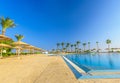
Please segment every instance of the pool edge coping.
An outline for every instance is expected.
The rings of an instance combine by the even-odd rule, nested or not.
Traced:
[[[120,75],[116,75],[118,74],[114,75],[91,75],[90,72],[99,72],[100,71],[101,72],[108,71],[108,70],[90,70],[89,72],[85,72],[84,70],[79,67],[74,63],[68,59],[66,57],[62,56],[64,60],[68,62],[72,67],[75,67],[73,68],[81,74],[83,75],[81,76],[78,78],[77,77],[78,80],[87,79],[111,79],[120,78]],[[120,71],[120,70],[109,70],[110,71],[108,72],[112,71],[117,72],[115,71]],[[72,70],[71,67],[70,69]],[[82,73],[81,71],[82,69]],[[72,64],[71,65],[71,63],[72,63]],[[67,63],[67,65],[68,65],[68,64]],[[75,75],[75,74],[74,73],[74,75]]]

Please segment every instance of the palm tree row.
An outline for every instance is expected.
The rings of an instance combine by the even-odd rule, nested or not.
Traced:
[[[2,27],[2,35],[5,35],[7,29],[12,28],[16,26],[13,20],[12,21],[9,17],[5,18],[3,17],[1,18],[0,19],[0,23]],[[15,36],[17,40],[18,41],[22,40],[24,37],[24,36],[19,34],[18,36],[18,34],[16,35]]]
[[[6,31],[8,28],[12,28],[16,26],[13,20],[12,21],[9,17],[5,18],[4,17],[0,18],[0,23],[2,27],[2,35],[5,35]],[[16,39],[19,41],[23,39],[25,37],[22,35],[17,35],[19,34],[15,35]]]
[[[78,52],[80,41],[78,41],[74,44],[67,43],[61,42],[63,43],[59,43],[55,44],[57,45],[57,50],[56,48],[57,51],[68,52]],[[60,46],[61,46],[61,47],[60,48]]]
[[[4,38],[2,38],[0,39],[0,44],[3,43],[3,45],[8,44],[10,48],[9,48],[10,49],[9,52],[12,52],[10,51],[12,48],[15,48],[18,49],[18,47],[15,47],[15,45],[13,45],[13,42],[15,43],[12,39],[5,36],[5,34],[7,29],[15,27],[16,25],[15,25],[14,21],[10,19],[9,17],[5,18],[4,17],[0,18],[0,24],[2,29],[1,29],[1,35],[0,35],[1,37],[5,37],[8,38],[9,40],[6,41]],[[21,42],[22,39],[25,37],[23,35],[18,34],[14,36],[16,37],[17,40],[17,42]],[[39,50],[39,48],[30,45],[28,45],[32,47],[32,49],[34,48],[34,50]],[[19,49],[20,49],[20,45],[19,45]],[[2,49],[0,48],[0,50]],[[2,53],[2,50],[1,53]],[[1,41],[3,41],[1,42]],[[12,46],[12,47],[11,46]],[[14,47],[13,46],[14,46]],[[22,47],[22,46],[21,46]],[[7,47],[6,47],[7,48]]]
[[[63,43],[59,43],[55,44],[57,45],[57,47],[56,51],[67,52],[80,53],[81,51],[80,45],[81,43],[80,41],[76,41],[76,43],[75,44],[67,43],[61,42]],[[83,46],[83,52],[88,51],[89,52],[95,50],[97,51],[95,52],[99,52],[100,48],[99,47],[99,43],[100,42],[96,41],[96,49],[91,49],[91,45],[90,47],[91,42],[86,43],[82,43]],[[110,51],[110,47],[111,41],[112,40],[108,39],[107,38],[106,43],[108,46],[108,51]],[[88,45],[88,50],[86,50],[86,45]]]

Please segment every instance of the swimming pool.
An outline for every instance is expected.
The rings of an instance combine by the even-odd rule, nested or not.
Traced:
[[[75,64],[76,65],[87,73],[89,74],[85,76],[97,76],[99,77],[103,75],[104,77],[109,75],[110,76],[111,74],[112,78],[114,74],[115,79],[117,75],[120,79],[120,54],[114,53],[97,53],[95,54],[74,54],[66,55],[65,57]]]

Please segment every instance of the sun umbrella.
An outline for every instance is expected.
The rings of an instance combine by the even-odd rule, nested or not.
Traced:
[[[0,35],[0,40],[12,40],[12,39],[6,36],[2,35]]]
[[[28,46],[25,46],[25,48],[32,48],[30,49],[35,48],[34,46],[30,45]]]
[[[0,48],[3,47],[11,48],[11,46],[6,44],[0,44]]]
[[[37,47],[35,49],[36,53],[41,51],[43,49],[41,49]]]
[[[1,59],[2,57],[2,52],[3,50],[1,49],[6,48],[13,48],[9,45],[5,44],[0,44],[1,54]]]
[[[35,50],[36,50],[40,51],[41,49],[36,47]]]
[[[11,44],[19,47],[17,48],[16,49],[18,53],[18,58],[20,54],[20,51],[23,46],[30,46],[26,43],[21,41],[16,41],[18,42],[14,42]],[[21,48],[19,48],[20,46]]]
[[[21,49],[19,50],[23,49],[19,46],[16,46],[12,48],[16,49],[16,53],[18,56],[19,58],[19,51],[17,50]]]
[[[21,41],[19,41],[11,43],[16,46],[30,46],[26,43]]]
[[[23,47],[30,50],[33,50],[34,52],[35,47],[31,45]]]
[[[19,46],[14,46],[16,47],[12,47],[15,49],[23,49]]]

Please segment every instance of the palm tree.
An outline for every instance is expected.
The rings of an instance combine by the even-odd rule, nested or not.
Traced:
[[[79,48],[80,41],[77,41],[76,43],[78,50]]]
[[[81,51],[81,49],[77,49],[79,50],[80,53]]]
[[[75,45],[71,44],[71,52],[73,52],[73,46]]]
[[[66,48],[63,48],[63,52],[67,51],[66,50]]]
[[[65,44],[63,41],[61,44],[62,48],[62,52]]]
[[[84,50],[85,52],[86,43],[83,43]]]
[[[57,50],[59,50],[60,43],[55,44],[57,45]]]
[[[15,26],[14,21],[7,17],[7,18],[2,17],[0,20],[0,24],[2,25],[2,35],[5,35],[6,29],[11,28],[13,28]]]
[[[90,42],[88,42],[88,46],[89,52],[91,50],[90,47]]]
[[[17,41],[21,41],[24,37],[25,36],[18,34],[20,35],[16,34],[15,36],[17,40]]]
[[[69,51],[70,43],[67,43],[66,48],[67,51]]]
[[[96,42],[97,48],[97,52],[99,52],[99,44],[98,46],[99,42],[98,41]]]
[[[75,51],[76,53],[76,46],[78,45],[74,44]]]
[[[68,45],[66,45],[66,52],[68,52]]]
[[[79,48],[75,48],[75,52],[77,53],[78,49]]]
[[[112,52],[114,52],[114,48],[111,48]]]
[[[17,34],[15,36],[18,42],[22,40],[24,37],[23,35]],[[22,50],[21,49],[17,49],[16,52],[18,55],[19,57],[19,51],[22,52]],[[31,51],[30,52],[31,54]]]
[[[78,50],[77,48],[77,52],[78,52],[80,41],[77,41],[76,43]]]
[[[52,49],[52,52],[55,52],[55,49]]]
[[[112,40],[108,39],[106,40],[106,44],[108,44],[108,51],[110,51],[110,47],[111,41]]]

